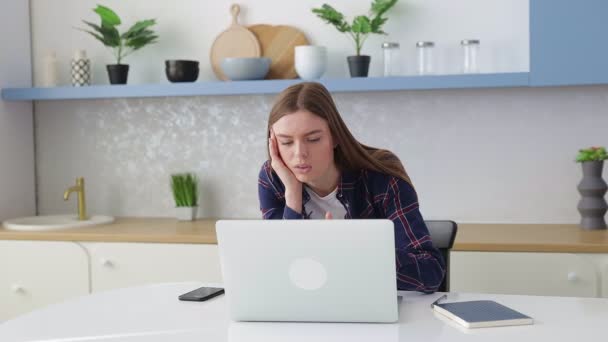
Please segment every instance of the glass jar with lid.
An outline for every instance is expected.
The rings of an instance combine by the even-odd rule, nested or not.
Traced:
[[[382,46],[384,58],[384,71],[383,75],[386,77],[391,76],[397,76],[401,73],[400,66],[400,60],[401,62],[400,53],[400,44],[395,42],[383,42]]]
[[[478,64],[480,45],[480,40],[476,39],[465,39],[461,41],[463,62],[462,69],[464,73],[479,73],[479,64]]]
[[[435,43],[431,41],[419,41],[416,43],[417,53],[417,72],[421,75],[430,74],[434,73],[434,61],[433,52],[435,45]]]

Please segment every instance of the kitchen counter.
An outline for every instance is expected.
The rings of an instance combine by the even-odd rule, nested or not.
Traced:
[[[215,223],[217,219],[204,219],[193,221],[178,221],[174,218],[117,218],[113,224],[49,231],[18,231],[10,230],[0,227],[0,240],[35,240],[58,241],[131,242],[160,243],[216,244]]]
[[[453,251],[492,251],[515,252],[563,252],[586,253],[608,253],[608,230],[586,231],[573,224],[469,224],[461,223],[459,227]],[[216,244],[215,225],[216,219],[203,219],[190,222],[179,222],[172,218],[118,218],[113,224],[90,227],[40,232],[13,231],[0,228],[0,240],[27,240],[72,241],[122,242],[211,244]]]
[[[561,252],[584,253],[608,253],[608,230],[585,230],[574,224],[460,224],[453,250],[458,251],[491,251],[514,252]]]

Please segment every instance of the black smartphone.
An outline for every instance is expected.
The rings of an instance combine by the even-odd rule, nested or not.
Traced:
[[[204,287],[199,288],[179,296],[179,300],[188,301],[204,301],[222,294],[224,293],[224,288]]]

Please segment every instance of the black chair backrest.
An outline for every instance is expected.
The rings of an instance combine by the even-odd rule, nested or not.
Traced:
[[[454,221],[446,220],[425,220],[425,223],[429,231],[433,246],[439,250],[445,260],[446,268],[446,273],[443,281],[438,290],[438,291],[445,292],[449,291],[449,251],[452,247],[454,243],[457,231],[457,225]]]

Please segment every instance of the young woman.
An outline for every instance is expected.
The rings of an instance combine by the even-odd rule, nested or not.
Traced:
[[[445,272],[445,263],[439,251],[433,247],[428,230],[419,211],[417,195],[403,166],[397,157],[389,151],[366,146],[358,142],[352,135],[341,118],[330,94],[324,86],[318,83],[305,82],[288,87],[278,97],[270,113],[268,122],[269,158],[262,166],[258,183],[260,206],[264,219],[351,219],[384,218],[394,221],[398,289],[434,292],[441,283]]]

